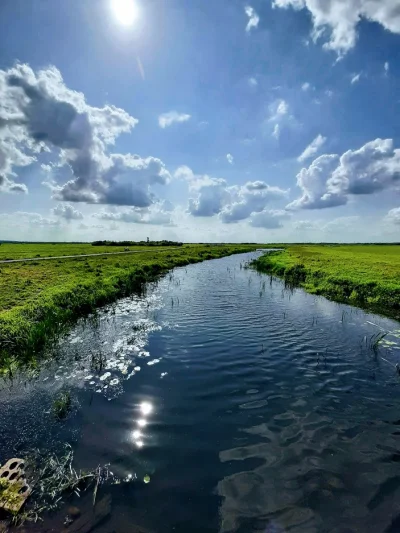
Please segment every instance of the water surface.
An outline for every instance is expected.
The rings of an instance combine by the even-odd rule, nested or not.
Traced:
[[[133,532],[135,523],[153,532],[369,532],[400,531],[400,380],[394,366],[400,359],[400,323],[298,291],[287,290],[281,282],[242,267],[256,254],[243,254],[177,269],[150,288],[145,296],[125,299],[99,313],[99,319],[80,323],[56,349],[57,360],[41,369],[35,379],[18,378],[1,386],[0,461],[34,447],[57,451],[65,440],[74,446],[76,467],[85,469],[108,463],[116,476],[133,481],[112,487],[113,503],[111,521],[97,531]],[[66,388],[72,392],[74,409],[65,422],[55,422],[50,410],[55,395]],[[46,520],[42,530],[56,531],[63,512]],[[389,332],[377,350],[372,349],[373,334]],[[150,484],[143,484],[144,475],[150,475]]]

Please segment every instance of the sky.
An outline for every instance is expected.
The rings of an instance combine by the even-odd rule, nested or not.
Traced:
[[[166,239],[192,242],[400,242],[400,0],[29,0],[0,0],[0,240],[67,241]]]

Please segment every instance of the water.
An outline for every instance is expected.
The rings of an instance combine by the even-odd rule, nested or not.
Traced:
[[[65,440],[73,445],[76,467],[86,469],[109,463],[115,475],[127,482],[100,490],[113,495],[112,514],[107,524],[94,531],[135,532],[134,524],[146,529],[136,531],[192,533],[203,532],[400,532],[400,380],[394,365],[400,358],[400,323],[298,291],[287,291],[282,282],[240,267],[255,254],[245,254],[177,269],[148,290],[147,296],[126,299],[100,313],[99,321],[83,322],[56,348],[56,360],[42,368],[34,379],[19,378],[1,387],[0,461],[34,447],[58,451]],[[56,422],[51,412],[52,401],[59,391],[67,389],[72,392],[73,410],[65,422]],[[39,531],[60,531],[65,508],[41,524]],[[371,347],[370,338],[378,332],[390,332],[375,352]],[[84,509],[88,500],[73,502]],[[142,481],[149,474],[150,484]]]

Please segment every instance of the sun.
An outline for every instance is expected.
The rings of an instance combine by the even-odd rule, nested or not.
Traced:
[[[137,5],[134,0],[111,0],[111,6],[115,17],[118,22],[122,25],[126,26],[130,26],[134,23],[138,16],[138,9]]]

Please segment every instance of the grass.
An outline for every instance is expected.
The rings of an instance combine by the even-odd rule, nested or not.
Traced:
[[[52,453],[41,454],[38,450],[34,450],[26,457],[28,476],[28,480],[32,487],[32,492],[23,508],[12,516],[11,524],[19,526],[28,521],[35,522],[42,520],[42,515],[47,512],[55,510],[61,505],[63,497],[68,497],[74,494],[79,496],[85,491],[94,486],[95,494],[99,484],[108,481],[109,475],[108,467],[98,467],[91,471],[76,471],[73,467],[73,453],[70,444],[65,444],[64,452],[60,457]]]
[[[78,243],[74,244],[66,243],[2,243],[0,246],[0,261],[4,260],[41,257],[54,257],[72,255],[79,255],[118,252],[124,251],[125,246],[110,246],[106,245],[100,246],[93,246],[89,243]],[[131,251],[135,251],[161,249],[169,250],[169,247],[154,247],[150,248],[145,246],[127,246]]]
[[[369,308],[397,318],[400,316],[400,245],[287,245],[284,250],[265,255],[255,261],[253,265],[257,270],[284,278],[290,284],[302,287],[310,293],[322,295],[334,300]]]
[[[187,245],[176,249],[167,248],[160,250],[149,248],[135,254],[41,261],[0,265],[0,373],[12,374],[14,368],[22,363],[34,366],[44,347],[51,344],[59,335],[67,331],[77,318],[91,313],[98,307],[140,290],[145,282],[153,280],[158,276],[177,266],[182,266],[201,261],[249,251],[256,249],[257,245]],[[54,246],[48,245],[19,244],[21,254],[27,253],[31,258],[41,246]],[[63,244],[58,246],[68,255],[79,246],[88,245]],[[29,247],[28,251],[24,251],[24,246]]]
[[[62,391],[53,402],[53,412],[56,419],[61,420],[65,418],[71,409],[72,403],[71,399],[71,395],[69,391]]]

